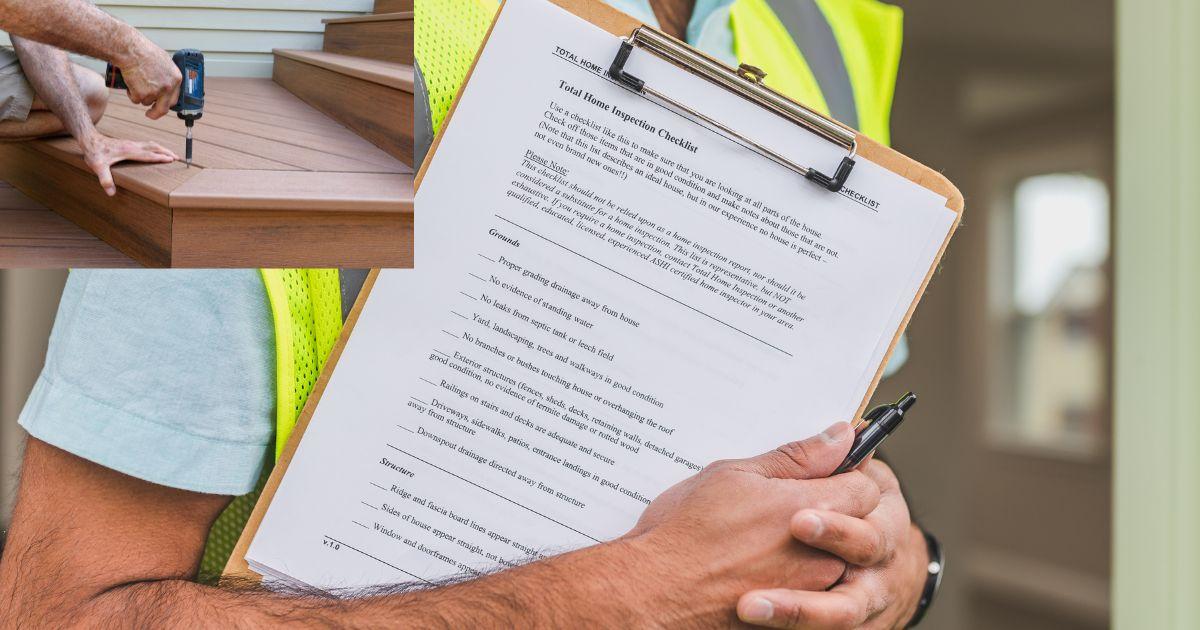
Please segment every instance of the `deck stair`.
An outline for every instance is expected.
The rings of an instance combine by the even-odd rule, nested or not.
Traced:
[[[322,51],[275,50],[274,80],[309,104],[363,136],[393,156],[412,166],[414,127],[413,13],[410,0],[378,0],[373,15],[327,20]]]
[[[324,51],[275,50],[273,80],[209,77],[206,87],[206,109],[196,127],[195,164],[121,164],[112,169],[119,193],[107,198],[84,164],[76,141],[66,137],[0,145],[0,179],[146,266],[225,267],[314,266],[359,267],[411,267],[413,259],[413,125],[412,0],[377,0],[374,15],[327,21]],[[182,154],[184,126],[174,115],[153,122],[121,92],[113,91],[99,129],[110,136],[158,141]]]
[[[84,163],[77,143],[70,137],[0,144],[0,177],[40,204],[51,208],[145,266],[226,267],[287,266],[411,266],[412,256],[413,195],[412,168],[304,102],[269,79],[209,78],[205,112],[196,128],[195,161],[190,169],[180,162],[162,165],[124,163],[113,168],[118,195],[107,198]],[[172,115],[153,122],[121,92],[113,91],[98,129],[109,136],[157,141],[181,154],[185,126]]]

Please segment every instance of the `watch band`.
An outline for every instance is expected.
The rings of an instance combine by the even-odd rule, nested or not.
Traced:
[[[940,588],[945,566],[945,561],[943,549],[940,543],[931,533],[923,532],[927,545],[929,560],[926,580],[915,612],[907,627],[912,628],[919,624],[926,614]]]

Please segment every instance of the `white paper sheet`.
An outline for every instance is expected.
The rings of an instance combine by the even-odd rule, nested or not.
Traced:
[[[612,538],[625,532],[655,495],[714,459],[748,456],[809,435],[853,415],[954,219],[943,199],[861,158],[843,194],[830,193],[717,134],[618,86],[601,74],[619,47],[617,38],[542,0],[508,0],[418,193],[417,270],[382,272],[247,556],[253,565],[323,589],[429,579],[478,571]],[[739,130],[797,161],[831,170],[842,150],[648,54],[635,53],[629,69],[650,84],[721,120],[738,120]]]

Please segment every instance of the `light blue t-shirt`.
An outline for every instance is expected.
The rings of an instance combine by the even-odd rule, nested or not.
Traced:
[[[273,323],[262,280],[257,270],[76,270],[69,276],[51,335],[46,362],[18,421],[32,436],[74,454],[126,474],[163,485],[212,494],[238,495],[252,490],[273,437],[275,401],[274,388],[275,361]]]

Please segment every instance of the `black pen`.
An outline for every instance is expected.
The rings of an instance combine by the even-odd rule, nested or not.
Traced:
[[[884,440],[898,428],[902,421],[906,412],[914,405],[917,399],[914,393],[908,392],[895,403],[880,405],[869,411],[863,418],[867,425],[856,434],[854,442],[846,458],[833,474],[840,474],[856,468],[880,446]]]

